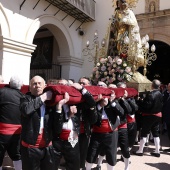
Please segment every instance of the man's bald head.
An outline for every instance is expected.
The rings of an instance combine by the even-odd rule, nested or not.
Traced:
[[[46,86],[45,81],[42,77],[37,75],[38,76],[34,76],[30,81],[30,91],[32,95],[37,96],[41,95],[42,94],[45,87]]]
[[[152,88],[155,89],[159,89],[161,84],[161,82],[159,80],[155,79],[152,81]]]

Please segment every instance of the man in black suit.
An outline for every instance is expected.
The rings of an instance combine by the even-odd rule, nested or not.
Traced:
[[[145,145],[147,137],[147,134],[151,133],[149,132],[151,131],[154,138],[155,147],[155,151],[150,153],[152,154],[151,155],[156,157],[160,157],[160,150],[159,152],[160,146],[159,129],[159,125],[161,121],[162,115],[163,98],[161,93],[159,89],[160,85],[161,84],[159,80],[156,79],[152,81],[152,91],[149,92],[144,99],[139,100],[139,109],[142,113],[142,124],[141,137],[139,149],[135,152],[134,153],[134,154],[139,156],[143,156],[143,149]]]

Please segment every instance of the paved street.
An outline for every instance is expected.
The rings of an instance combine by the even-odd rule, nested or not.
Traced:
[[[150,153],[151,152],[153,152],[154,148],[153,143],[149,143],[149,146],[145,147],[144,150],[144,156],[142,156],[142,157],[131,154],[131,158],[130,159],[131,163],[130,166],[130,170],[170,170],[170,153],[163,152],[163,149],[167,149],[169,145],[168,144],[169,141],[167,137],[167,133],[163,135],[161,135],[161,143],[162,147],[161,151],[161,155],[159,158],[151,156]],[[120,154],[118,151],[118,157],[117,155],[118,161],[116,165],[114,170],[124,170],[124,164],[121,160],[120,162]],[[106,162],[104,159],[101,170],[107,170],[107,167]],[[138,149],[138,145],[135,145],[132,150],[132,151],[136,151]],[[64,170],[64,168],[61,168],[61,170]],[[97,165],[95,164],[93,167],[94,167]],[[95,170],[95,168],[92,169]]]
[[[145,147],[144,150],[144,156],[142,156],[142,157],[131,154],[131,158],[130,159],[131,163],[130,166],[130,170],[170,170],[170,153],[167,153],[162,150],[169,148],[168,146],[169,141],[167,135],[167,133],[163,134],[165,135],[161,135],[161,146],[162,144],[161,150],[161,154],[160,158],[154,157],[150,155],[150,151],[151,153],[154,149],[153,143],[149,143],[149,146]],[[115,170],[124,170],[124,164],[121,160],[120,162],[120,154],[118,151],[118,157],[117,155],[118,161],[115,167]],[[102,166],[102,170],[107,170],[106,163],[106,162],[104,159]],[[8,167],[8,165],[9,161],[4,165],[7,167],[2,169],[4,170],[12,170],[13,168]],[[138,149],[138,145],[135,145],[132,150],[132,151],[136,151]],[[60,170],[64,170],[64,168],[60,168]],[[96,165],[95,163],[93,167],[97,166]],[[94,167],[93,170],[95,170]]]
[[[150,154],[154,149],[153,143],[149,143],[149,146],[145,147],[144,150],[144,156],[142,156],[142,157],[131,154],[131,158],[130,159],[131,163],[130,166],[130,170],[170,170],[170,153],[163,152],[163,150],[169,148],[168,142],[169,142],[167,137],[167,133],[161,136],[161,143],[162,147],[161,151],[161,155],[159,158],[151,156]],[[115,170],[124,170],[124,164],[121,160],[120,162],[120,155],[118,152],[118,161],[115,167]],[[106,164],[104,160],[104,162],[102,166],[102,170],[107,170]],[[132,150],[133,151],[134,149],[134,151],[138,150],[138,145],[135,145]]]

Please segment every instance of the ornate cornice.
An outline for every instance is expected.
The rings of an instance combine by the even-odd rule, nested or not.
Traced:
[[[31,57],[32,56],[31,53],[33,53],[36,47],[36,45],[23,43],[23,42],[16,41],[8,38],[6,38],[2,36],[0,36],[0,50],[3,50],[4,51],[13,53],[27,56]]]
[[[136,16],[137,20],[141,20],[155,18],[169,16],[170,14],[170,9],[167,9],[165,10],[158,11],[151,13],[137,14]]]

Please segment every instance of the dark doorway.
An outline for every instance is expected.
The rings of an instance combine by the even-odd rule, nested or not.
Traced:
[[[32,54],[30,69],[30,78],[31,78],[36,75],[38,75],[42,77],[47,81],[50,79],[57,79],[61,77],[61,65],[58,64],[55,57],[53,57],[59,55],[59,50],[58,45],[55,39],[55,38],[50,30],[44,27],[41,27],[36,33],[33,42],[33,44],[37,45],[36,49],[35,50]]]
[[[155,52],[157,56],[157,59],[154,61],[153,61],[151,66],[147,66],[147,73],[146,75],[148,79],[152,81],[154,79],[158,79],[164,84],[168,84],[170,81],[170,46],[167,44],[163,42],[159,41],[149,41],[150,47],[154,44],[156,46],[156,50]],[[139,68],[139,72],[143,73],[143,68]]]

